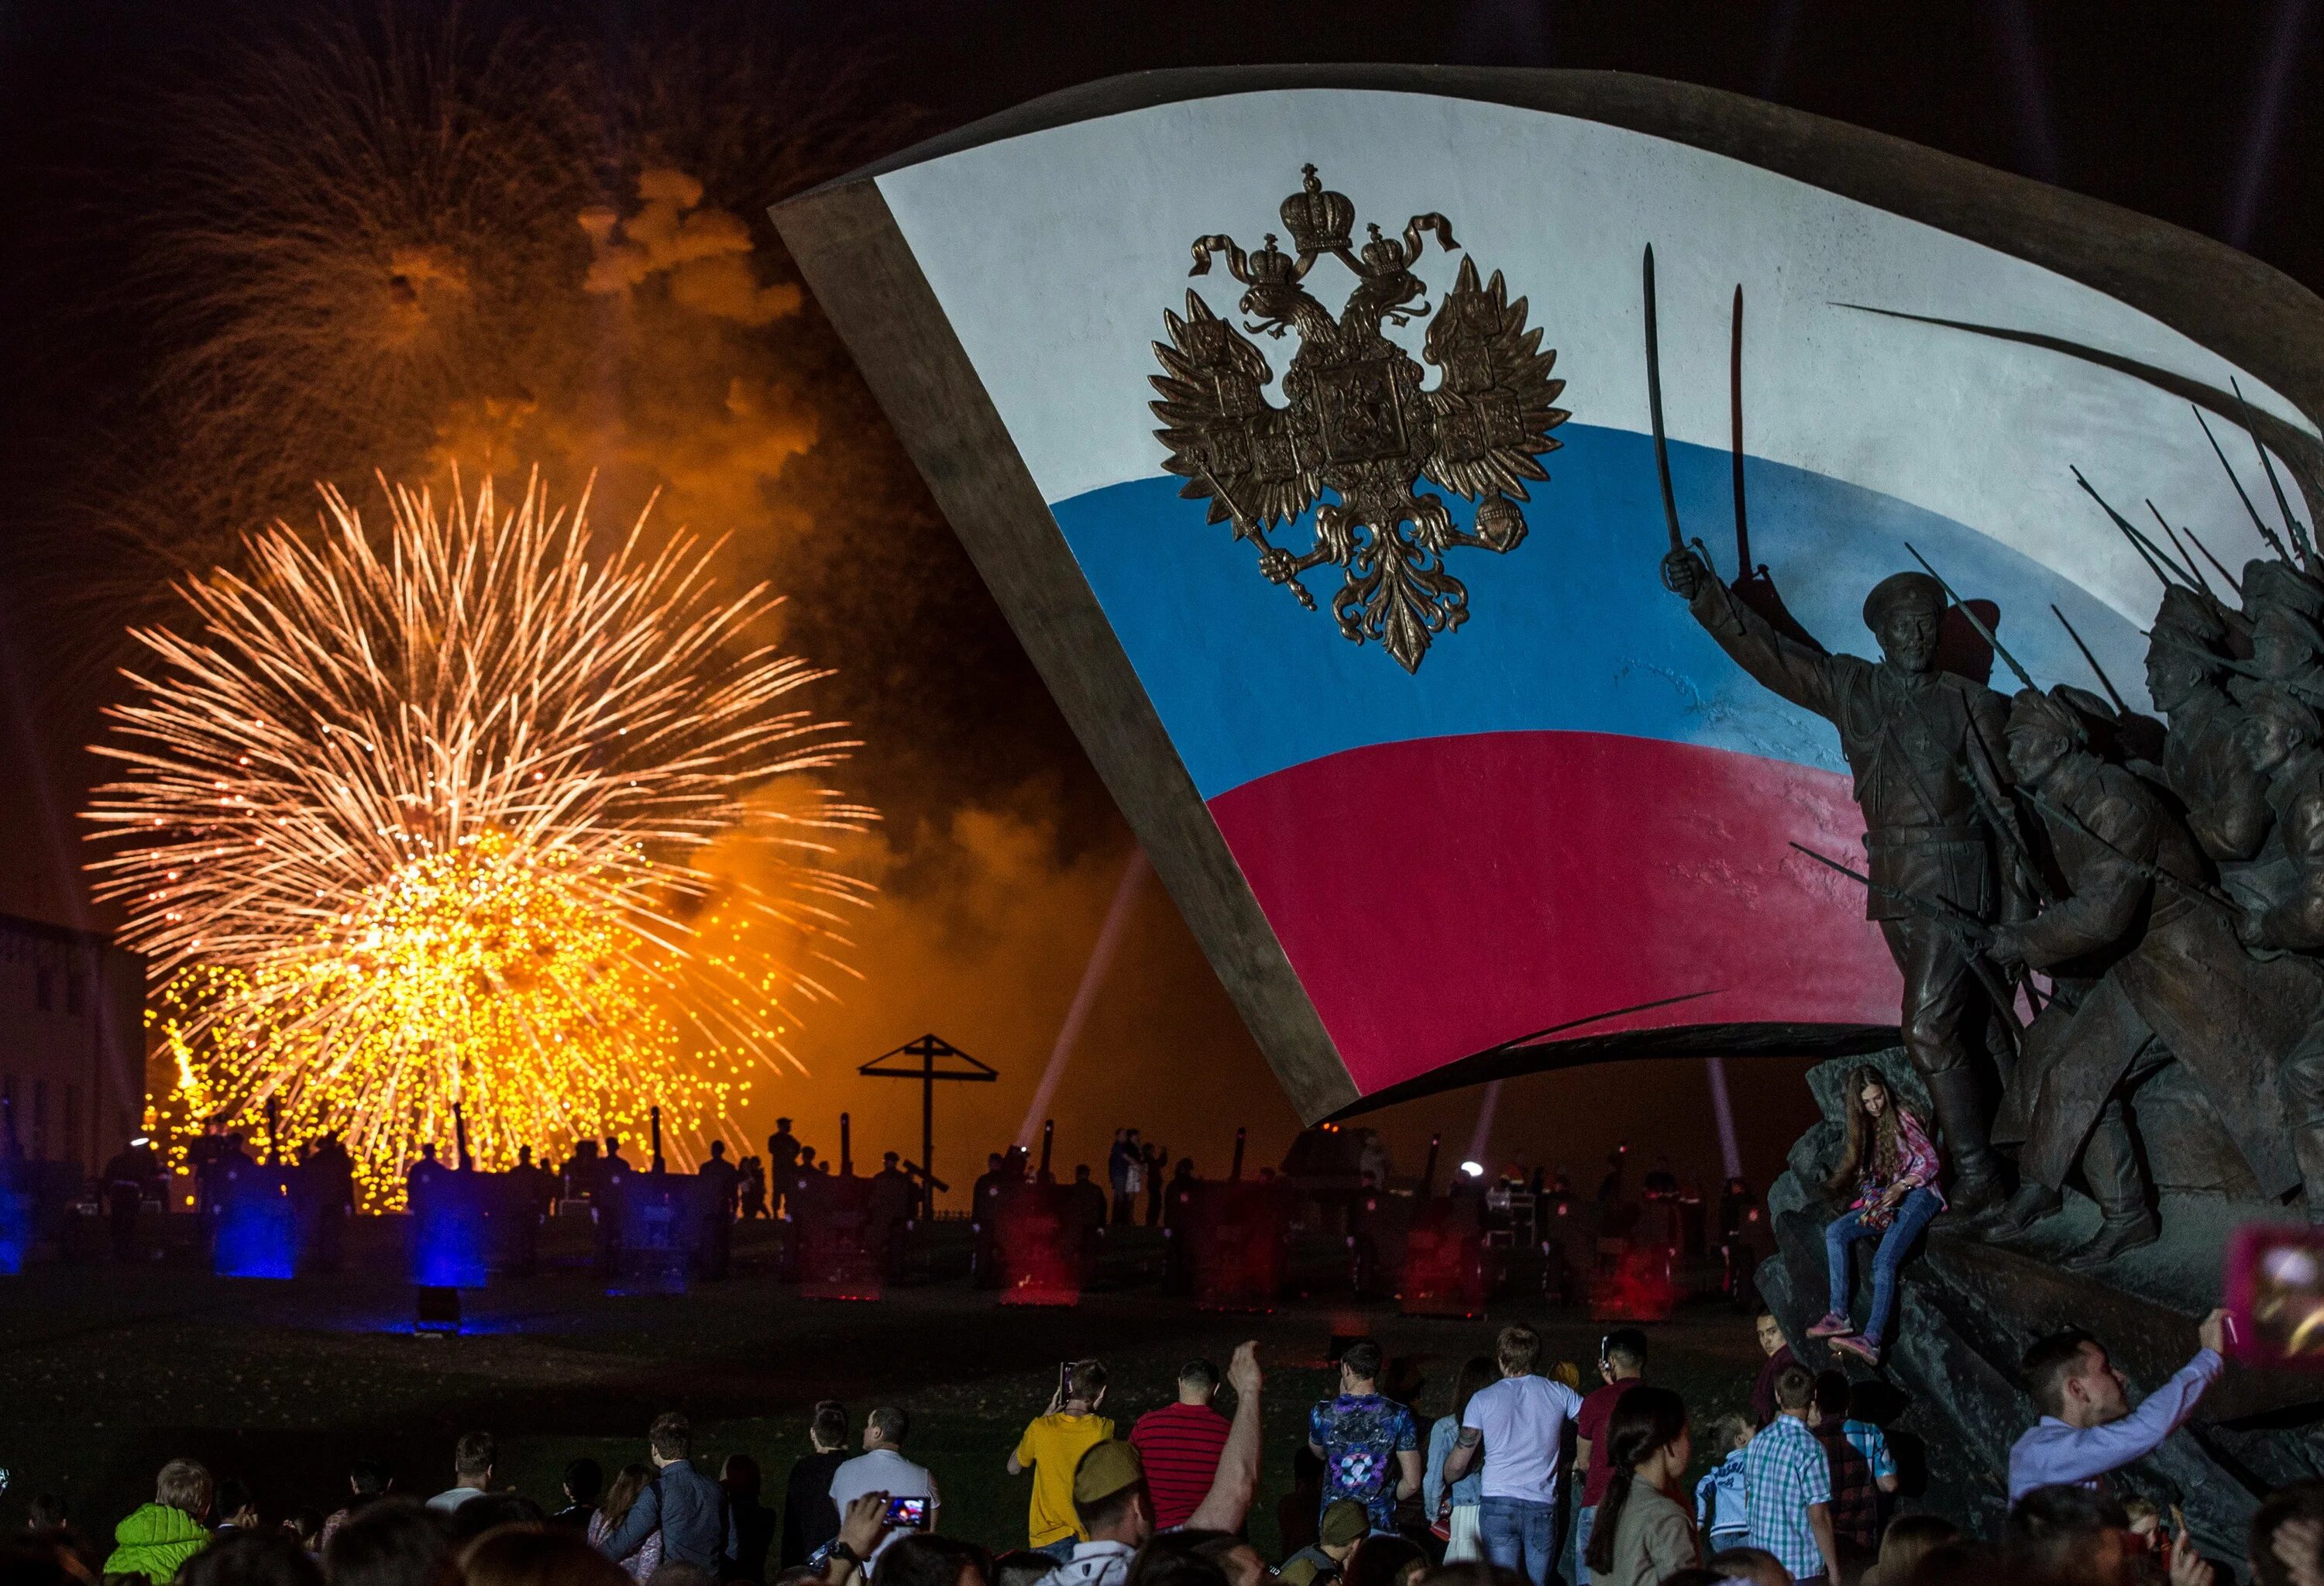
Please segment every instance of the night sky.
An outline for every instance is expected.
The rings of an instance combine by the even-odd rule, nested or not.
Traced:
[[[745,1122],[760,1137],[780,1111],[830,1144],[843,1107],[858,1116],[858,1151],[918,1144],[915,1094],[853,1078],[854,1065],[931,1028],[1002,1069],[1003,1083],[958,1087],[940,1102],[939,1170],[957,1176],[1016,1128],[1130,853],[1127,830],[813,304],[769,296],[620,341],[586,302],[540,309],[586,260],[574,217],[594,205],[636,211],[641,171],[680,170],[748,228],[750,268],[762,289],[796,281],[763,210],[784,195],[924,137],[1074,83],[1150,68],[1284,61],[1407,61],[1619,69],[1703,83],[1866,126],[2103,198],[2239,245],[2314,289],[2324,277],[2324,125],[2315,109],[2324,23],[2302,0],[2178,7],[1968,1],[1939,5],[1226,3],[508,4],[0,0],[0,908],[69,924],[110,924],[85,900],[76,822],[126,623],[168,616],[167,581],[227,558],[240,530],[278,514],[310,521],[314,478],[362,493],[374,466],[410,477],[493,435],[495,468],[539,461],[561,487],[599,466],[604,521],[623,521],[664,484],[663,521],[732,531],[731,570],[789,592],[785,642],[839,669],[813,699],[866,741],[840,781],[888,816],[852,861],[887,897],[854,933],[862,982],[807,1019],[807,1077],[772,1085]],[[1167,899],[1148,878],[1056,1103],[1066,1161],[1101,1160],[1105,1130],[1128,1121],[1214,1166],[1236,1121],[1271,1160],[1296,1122]],[[1586,1178],[1618,1139],[1709,1179],[1717,1156],[1698,1065],[1628,1065],[1514,1082],[1502,1097],[1492,1154],[1568,1165]],[[1809,1110],[1796,1064],[1765,1059],[1737,1075],[1748,1165],[1764,1183]],[[1406,1165],[1434,1127],[1465,1146],[1478,1103],[1471,1093],[1399,1107],[1381,1120]],[[294,308],[235,289],[278,237],[307,250]],[[395,62],[448,61],[449,101],[398,78]],[[413,260],[466,259],[468,274],[437,295]],[[236,339],[254,314],[282,334]]]

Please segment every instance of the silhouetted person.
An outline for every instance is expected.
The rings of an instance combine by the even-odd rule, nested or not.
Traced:
[[[431,1142],[421,1146],[421,1157],[408,1168],[405,1175],[408,1198],[415,1202],[423,1194],[429,1193],[447,1169],[437,1159],[436,1148]],[[220,1169],[222,1175],[231,1175],[231,1166],[229,1158],[221,1157]]]
[[[600,1174],[600,1161],[597,1142],[593,1139],[584,1139],[576,1142],[573,1154],[563,1170],[567,1195],[572,1198],[593,1198],[598,1184]]]
[[[779,1563],[786,1570],[804,1563],[812,1552],[837,1535],[842,1517],[830,1494],[833,1475],[848,1458],[849,1421],[843,1405],[830,1399],[817,1404],[809,1429],[811,1452],[795,1462],[787,1478]]]
[[[785,1196],[793,1180],[801,1148],[799,1142],[791,1132],[791,1119],[778,1118],[776,1131],[768,1139],[766,1164],[770,1199],[770,1215],[779,1215],[783,1208]]]
[[[761,1502],[762,1477],[757,1461],[746,1454],[728,1454],[722,1467],[719,1485],[726,1493],[735,1534],[735,1551],[726,1579],[761,1586],[766,1578],[768,1556],[774,1541],[778,1517],[775,1510]]]
[[[104,1177],[115,1259],[128,1262],[136,1255],[136,1229],[138,1213],[146,1196],[159,1187],[161,1170],[158,1157],[148,1140],[142,1136],[107,1162]]]

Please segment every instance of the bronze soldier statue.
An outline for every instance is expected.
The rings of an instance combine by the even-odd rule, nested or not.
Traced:
[[[2253,668],[2264,680],[2287,685],[2312,704],[2324,693],[2324,589],[2309,575],[2281,560],[2255,559],[2246,563],[2242,587],[2244,614],[2250,627]]]
[[[2236,945],[2230,910],[2207,890],[2205,862],[2194,838],[2158,791],[2093,752],[2093,739],[2111,724],[2067,700],[2029,689],[2015,696],[2008,724],[2008,750],[2017,785],[2040,812],[2069,894],[2029,921],[1996,927],[1991,955],[2070,977],[2076,970],[2097,977],[2078,998],[2060,997],[2035,1022],[2005,1100],[2003,1120],[2022,1120],[2028,1132],[2018,1160],[2022,1184],[1994,1231],[2017,1232],[2060,1208],[2059,1188],[2078,1160],[2104,1218],[2097,1238],[2066,1259],[2070,1267],[2093,1266],[2159,1238],[2128,1103],[2139,1087],[2175,1059],[2194,1073],[2260,1185],[2272,1197],[2289,1191],[2298,1176],[2273,1092],[2275,1065],[2303,1025],[2277,1017],[2286,994],[2302,995],[2291,968],[2254,964]]]
[[[1993,833],[1982,811],[2006,809],[2004,702],[1992,689],[1935,667],[1940,622],[1948,604],[1942,586],[1924,573],[1902,573],[1880,582],[1864,602],[1863,621],[1880,641],[1883,660],[1822,653],[1777,631],[1737,596],[1693,551],[1677,548],[1663,559],[1663,580],[1737,663],[1775,694],[1835,724],[1866,823],[1869,875],[1867,917],[1878,923],[1904,982],[1900,1025],[1904,1047],[1928,1087],[1957,1176],[1950,1204],[1966,1217],[1997,1205],[2002,1189],[1972,1047],[1982,1051],[1996,1015],[1959,935],[1883,890],[1892,889],[1990,923],[2005,913]]]
[[[2167,589],[2153,625],[2145,665],[2149,695],[2170,725],[2162,767],[2164,781],[2184,807],[2191,833],[2210,860],[2224,864],[2249,861],[2256,854],[2273,820],[2267,800],[2267,776],[2253,763],[2244,731],[2244,712],[2224,686],[2229,631],[2226,615],[2211,599],[2178,585]]]
[[[2301,967],[2314,969],[2324,952],[2324,730],[2315,711],[2283,687],[2266,686],[2252,690],[2246,703],[2252,759],[2270,778],[2268,796],[2276,821],[2256,873],[2265,889],[2248,898],[2238,932],[2246,945],[2263,953],[2282,949],[2300,955]],[[2310,1222],[2324,1224],[2324,1017],[2313,1018],[2279,1071]]]

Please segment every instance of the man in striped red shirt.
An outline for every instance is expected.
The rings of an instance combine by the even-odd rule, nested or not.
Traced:
[[[1153,1502],[1156,1529],[1167,1530],[1184,1526],[1209,1492],[1231,1427],[1228,1419],[1211,1406],[1220,1379],[1217,1367],[1204,1359],[1185,1364],[1177,1376],[1177,1402],[1139,1416],[1128,1439],[1139,1454]]]

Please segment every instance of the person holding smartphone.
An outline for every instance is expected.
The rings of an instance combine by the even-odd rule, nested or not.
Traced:
[[[1093,1446],[1114,1439],[1113,1422],[1095,1413],[1105,1397],[1107,1379],[1104,1366],[1094,1359],[1060,1363],[1058,1381],[1047,1411],[1029,1424],[1005,1463],[1009,1475],[1019,1476],[1029,1470],[1034,1477],[1028,1513],[1028,1547],[1066,1563],[1071,1557],[1074,1545],[1088,1535],[1076,1513],[1074,1497],[1074,1473],[1083,1457]]]
[[[878,1557],[899,1535],[936,1528],[941,1499],[931,1471],[906,1457],[902,1451],[908,1430],[908,1417],[899,1406],[880,1406],[870,1412],[862,1436],[863,1453],[842,1464],[832,1475],[829,1496],[843,1517],[842,1534],[844,1537],[851,1503],[869,1494],[885,1494],[886,1501],[877,1541],[862,1557],[866,1564],[874,1564]],[[918,1526],[890,1522],[888,1517],[911,1513],[909,1506],[899,1510],[897,1498],[920,1499]]]

